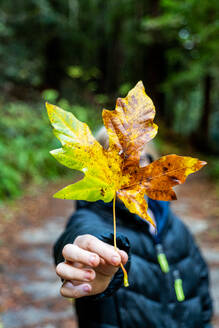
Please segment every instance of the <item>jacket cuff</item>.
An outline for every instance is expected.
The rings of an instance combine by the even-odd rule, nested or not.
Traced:
[[[105,291],[99,294],[98,294],[91,296],[87,296],[83,298],[88,300],[97,301],[110,296],[120,288],[123,284],[123,276],[124,278],[123,272],[121,268],[119,268]],[[117,236],[116,240],[118,248],[125,251],[128,255],[128,260],[125,266],[128,275],[131,263],[130,252],[130,245],[129,241],[127,237],[121,234],[117,234]],[[112,245],[114,244],[114,235],[111,233],[101,235],[96,237],[105,242],[109,244]]]

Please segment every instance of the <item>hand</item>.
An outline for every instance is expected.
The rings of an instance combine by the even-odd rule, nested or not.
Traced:
[[[86,234],[77,237],[73,244],[69,244],[65,245],[62,252],[65,262],[59,263],[56,268],[56,272],[61,278],[65,280],[60,290],[61,295],[68,298],[79,298],[85,296],[98,294],[104,291],[108,286],[112,278],[119,268],[120,263],[124,264],[128,261],[128,256],[126,252],[121,250],[116,251],[114,247],[106,243],[91,235]]]

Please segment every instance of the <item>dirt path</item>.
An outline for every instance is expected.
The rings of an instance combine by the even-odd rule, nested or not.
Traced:
[[[177,201],[172,203],[172,207],[176,214],[183,219],[183,220],[189,227],[202,251],[204,257],[209,266],[210,272],[211,291],[214,302],[214,327],[219,328],[219,237],[219,206],[218,195],[214,186],[201,172],[191,176],[185,184],[176,188],[178,199]]]
[[[1,218],[0,222],[0,297],[1,301],[0,308],[1,315],[0,328],[77,328],[76,319],[70,302],[62,298],[59,294],[60,281],[55,274],[52,258],[52,245],[62,230],[67,219],[73,210],[73,202],[52,199],[52,194],[62,186],[53,185],[45,190],[31,197],[26,197],[11,208],[5,208],[0,211]],[[177,190],[179,200],[172,204],[176,213],[183,218],[192,230],[211,268],[211,279],[213,296],[216,303],[214,308],[219,310],[219,243],[218,239],[219,223],[219,206],[215,192],[210,182],[200,175],[196,175]],[[215,313],[214,327],[219,328],[219,312]]]
[[[4,328],[64,328],[76,328],[77,326],[71,302],[61,297],[59,293],[60,283],[60,279],[56,276],[52,256],[52,246],[64,227],[66,220],[73,211],[73,201],[54,200],[51,195],[61,187],[54,184],[36,196],[26,197],[22,200],[22,204],[14,208],[8,219],[9,213],[3,212],[3,218],[4,222],[1,226],[0,237],[1,245],[0,254],[0,297],[1,301],[0,308],[2,324]]]

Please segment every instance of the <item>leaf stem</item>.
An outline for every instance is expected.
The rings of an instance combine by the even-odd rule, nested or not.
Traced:
[[[116,240],[116,214],[115,210],[116,196],[116,191],[114,196],[113,203],[113,217],[114,233],[114,247],[117,252],[118,252]]]
[[[115,209],[116,199],[116,191],[114,196],[113,203],[113,218],[114,234],[114,247],[117,252],[118,252],[118,250],[116,240],[116,213]],[[120,263],[120,266],[123,272],[124,276],[124,286],[127,287],[129,286],[128,277],[128,276],[127,272],[122,263]]]

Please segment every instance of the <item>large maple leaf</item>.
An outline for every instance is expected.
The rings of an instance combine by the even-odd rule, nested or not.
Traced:
[[[54,129],[54,134],[61,142],[62,148],[51,151],[51,154],[62,164],[72,169],[78,170],[84,173],[84,178],[77,182],[66,187],[53,196],[57,198],[92,201],[102,200],[105,202],[111,202],[116,196],[123,202],[130,212],[134,213],[145,219],[155,226],[155,221],[147,214],[147,203],[144,196],[147,195],[152,199],[169,201],[176,199],[176,195],[172,187],[185,181],[188,175],[200,169],[206,163],[195,158],[172,155],[165,156],[143,167],[140,166],[140,157],[145,144],[155,137],[158,127],[153,122],[155,114],[155,109],[152,100],[146,95],[143,84],[141,80],[128,94],[126,98],[117,98],[116,107],[114,111],[103,110],[103,119],[109,138],[109,146],[106,151],[93,136],[87,124],[81,122],[71,113],[67,112],[56,106],[46,103],[48,115]]]

